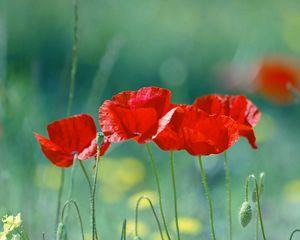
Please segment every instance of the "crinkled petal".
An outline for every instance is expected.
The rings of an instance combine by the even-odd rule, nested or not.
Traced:
[[[36,138],[39,143],[42,150],[47,159],[51,161],[54,165],[61,167],[69,167],[72,165],[73,161],[73,157],[70,153],[65,151],[59,146],[50,140],[36,133],[34,133],[34,134]]]
[[[261,114],[258,108],[248,99],[244,96],[238,95],[228,95],[210,94],[212,95],[203,96],[196,99],[193,105],[202,110],[203,110],[209,114],[214,115],[224,115],[230,117],[236,121],[240,130],[240,134],[240,136],[246,137],[253,148],[256,148],[254,132],[252,128],[257,124],[260,119]],[[243,129],[248,129],[252,129],[252,135],[241,131]]]
[[[170,100],[171,94],[169,90],[155,87],[146,87],[136,91],[125,91],[113,96],[112,100],[106,100],[99,109],[99,123],[104,135],[108,138],[110,142],[119,142],[130,139],[134,139],[139,143],[144,143],[150,140],[157,130],[159,118],[170,109]]]
[[[205,155],[216,154],[224,151],[234,144],[239,138],[238,130],[236,122],[232,119],[226,116],[210,115],[199,109],[192,106],[181,106],[171,110],[160,120],[159,129],[154,138],[154,142],[163,150],[186,150],[193,155]]]
[[[96,135],[97,130],[93,119],[90,115],[84,114],[80,114],[53,122],[47,126],[48,134],[50,140],[59,146],[66,151],[75,152],[79,153],[89,146],[89,145]]]
[[[97,150],[97,146],[96,139],[97,138],[93,139],[90,145],[86,148],[78,155],[78,159],[81,160],[86,160],[91,158],[92,157],[96,156]],[[104,139],[103,143],[101,144],[100,151],[100,156],[103,156],[107,150],[109,148],[110,144],[107,140],[108,139]]]

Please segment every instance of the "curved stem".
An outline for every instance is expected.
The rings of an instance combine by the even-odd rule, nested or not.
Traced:
[[[79,207],[76,201],[72,199],[71,199],[67,201],[64,205],[62,210],[61,221],[64,222],[64,218],[65,218],[64,214],[67,206],[72,203],[74,206],[76,210],[80,225],[81,232],[82,238],[82,240],[86,239],[84,238],[84,234],[82,218],[80,212]],[[44,237],[44,234],[43,235]]]
[[[231,180],[230,173],[229,162],[227,156],[227,151],[225,151],[224,154],[224,163],[226,178],[226,187],[227,191],[228,205],[228,213],[229,231],[229,239],[232,240],[232,218],[231,203],[232,199],[231,201]]]
[[[100,146],[97,146],[96,164],[95,169],[94,180],[91,195],[91,202],[92,220],[92,240],[96,239],[97,240],[98,238],[97,234],[96,225],[95,202],[97,178],[98,174],[98,170],[100,158]]]
[[[92,186],[91,181],[85,168],[83,163],[81,162],[83,161],[79,161],[80,165],[81,168],[83,172],[89,186],[90,193],[91,191],[92,193]]]
[[[160,211],[162,218],[164,226],[168,239],[171,240],[171,239],[166,222],[166,221],[163,209],[162,202],[162,196],[161,192],[160,183],[158,175],[157,167],[155,161],[154,161],[152,153],[150,147],[148,143],[146,143],[146,147],[149,157],[151,164],[151,165],[154,175],[157,187],[157,189],[159,197],[159,205]]]
[[[245,201],[249,202],[248,201],[249,197],[248,190],[249,192],[249,176],[247,176],[246,180],[245,195]]]
[[[263,237],[264,240],[266,240],[266,238],[264,228],[263,221],[262,217],[260,204],[259,189],[257,181],[254,175],[253,177],[255,185],[256,196],[257,200],[257,205],[258,211],[260,222],[261,229]]]
[[[156,212],[152,203],[152,202],[149,197],[145,196],[141,196],[138,200],[136,206],[135,223],[135,236],[138,237],[138,211],[140,203],[143,200],[147,200],[150,206],[154,216],[157,223],[158,227],[161,237],[162,240],[164,240],[164,239],[160,222]]]
[[[42,234],[42,239],[45,240],[45,233]]]
[[[293,231],[290,236],[289,240],[292,240],[293,236],[296,232],[300,232],[300,229],[297,229]]]
[[[215,240],[216,240],[214,226],[213,215],[213,211],[212,202],[209,190],[207,183],[203,166],[202,158],[200,155],[198,158],[199,160],[200,170],[203,183],[206,193],[207,198],[209,205],[210,222],[211,226],[211,231],[212,239]]]
[[[170,164],[171,168],[172,182],[173,189],[174,203],[175,219],[177,235],[177,239],[180,240],[180,235],[178,219],[178,215],[177,200],[176,183],[175,175],[174,158],[174,154],[172,150],[170,153]]]
[[[126,240],[126,223],[127,225],[126,219],[124,219],[122,227],[121,238],[121,240]]]

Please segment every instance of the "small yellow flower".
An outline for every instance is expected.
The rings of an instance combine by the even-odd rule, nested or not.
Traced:
[[[136,207],[137,201],[138,201],[140,197],[144,196],[148,197],[151,201],[153,205],[156,205],[157,201],[157,197],[155,192],[153,191],[141,191],[143,192],[139,192],[131,196],[128,200],[128,205],[133,209],[137,208]],[[139,209],[142,210],[150,208],[150,206],[149,202],[145,199],[142,199],[139,205]]]
[[[10,216],[6,215],[2,218],[3,226],[3,232],[0,232],[0,240],[5,240],[8,234],[12,232],[15,229],[21,226],[22,222],[21,218],[21,214],[19,213],[15,216]]]
[[[201,222],[197,219],[196,218],[184,217],[179,217],[178,222],[180,231],[182,234],[191,235],[198,235],[202,230],[202,226]],[[175,219],[172,224],[172,227],[175,232],[176,230],[176,226]]]

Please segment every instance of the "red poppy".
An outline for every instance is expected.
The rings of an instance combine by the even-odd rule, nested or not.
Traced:
[[[145,87],[135,91],[125,91],[113,96],[112,100],[106,100],[99,109],[99,121],[101,129],[110,142],[119,142],[130,139],[133,139],[139,143],[144,143],[151,139],[154,134],[156,133],[159,119],[171,108],[170,104],[171,92],[166,89],[155,87]]]
[[[284,104],[295,101],[295,93],[299,95],[300,87],[300,64],[293,59],[288,58],[280,56],[282,57],[276,57],[263,59],[259,65],[258,73],[255,80],[257,91],[271,101],[278,104]]]
[[[232,118],[237,122],[240,136],[246,137],[253,148],[257,149],[256,142],[256,138],[254,133],[253,128],[258,122],[260,118],[261,114],[258,108],[248,99],[244,96],[238,95],[228,95],[210,94],[212,95],[203,96],[196,99],[193,105],[209,114],[216,115],[224,115]]]
[[[163,150],[185,150],[194,155],[204,155],[217,154],[223,152],[235,143],[239,137],[237,123],[232,118],[222,115],[210,115],[203,111],[193,106],[187,105],[181,105],[170,110],[161,120],[160,119],[158,132],[153,139],[156,144]]]
[[[44,154],[51,162],[57,166],[62,167],[70,167],[73,162],[74,154],[78,154],[77,158],[80,160],[85,160],[95,156],[97,148],[96,140],[96,136],[97,130],[94,122],[92,117],[86,114],[80,114],[53,122],[47,126],[48,136],[49,134],[49,139],[34,132],[36,138],[38,141]],[[101,147],[100,155],[103,155],[109,146],[109,142],[105,139]]]

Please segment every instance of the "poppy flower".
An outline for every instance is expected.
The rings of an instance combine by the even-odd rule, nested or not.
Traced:
[[[172,109],[159,121],[159,128],[157,134],[153,137],[153,141],[163,150],[185,150],[194,155],[204,155],[217,154],[223,152],[235,143],[239,137],[237,123],[232,118],[222,115],[210,115],[203,111],[191,105],[180,105]]]
[[[34,132],[34,134],[40,145],[43,152],[47,159],[51,161],[55,165],[61,167],[70,167],[73,163],[73,158],[76,153],[79,160],[86,160],[96,155],[97,148],[96,137],[97,130],[93,119],[90,115],[84,114],[80,114],[53,122],[47,126],[48,136],[49,134],[49,139]],[[109,142],[105,139],[101,146],[100,155],[104,155],[109,146]]]
[[[260,94],[268,99],[272,102],[279,104],[286,104],[295,101],[295,93],[299,95],[300,87],[300,64],[293,59],[284,57],[270,57],[262,60],[259,65],[257,75],[255,79],[255,85],[256,89]]]
[[[129,139],[133,139],[139,143],[142,144],[150,140],[157,130],[159,120],[171,107],[170,103],[171,93],[169,90],[156,87],[145,87],[135,91],[124,91],[112,97],[112,100],[106,100],[99,109],[99,124],[104,134],[110,142],[121,142]]]
[[[256,139],[255,134],[253,128],[258,122],[260,118],[261,114],[258,108],[248,99],[244,96],[238,95],[226,95],[212,94],[210,95],[204,96],[197,98],[193,104],[196,107],[212,115],[224,115],[232,118],[237,122],[239,131],[239,135],[247,138],[251,146],[256,149]]]

